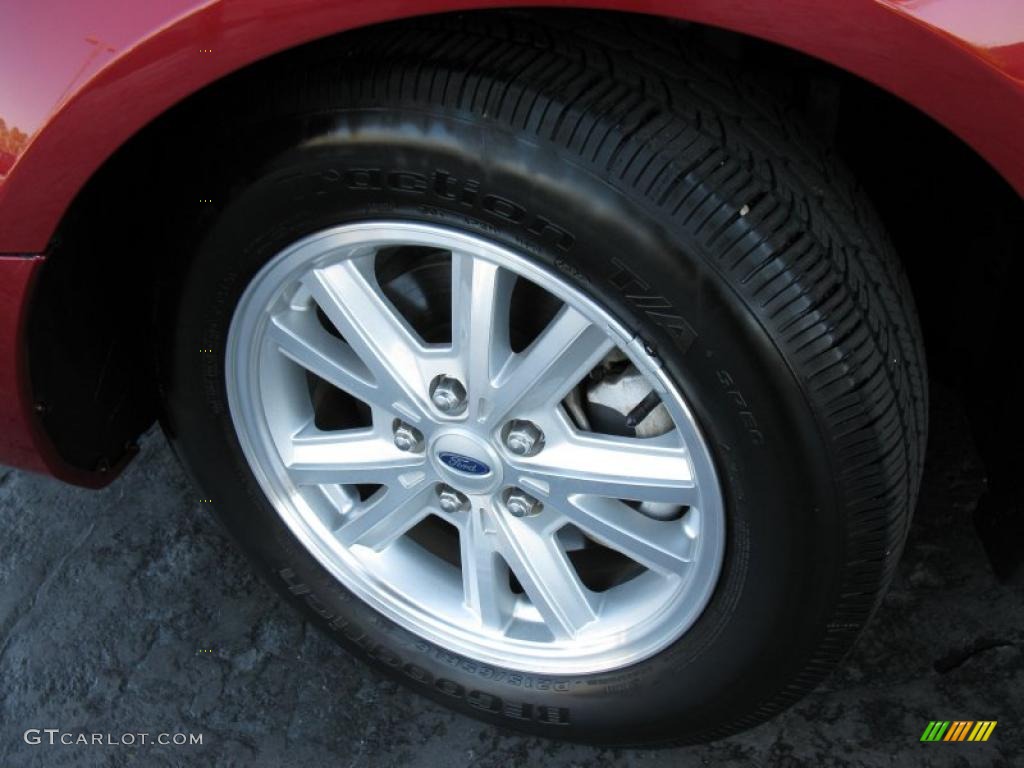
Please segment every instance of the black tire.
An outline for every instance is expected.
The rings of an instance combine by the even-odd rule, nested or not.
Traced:
[[[775,103],[654,22],[610,25],[579,15],[566,27],[493,15],[423,20],[366,31],[261,68],[217,94],[223,134],[211,187],[216,209],[197,239],[182,287],[164,381],[168,427],[188,467],[242,546],[278,586],[347,648],[418,690],[470,715],[547,736],[620,745],[711,740],[766,720],[813,688],[839,661],[880,600],[901,550],[920,480],[926,429],[925,365],[912,297],[883,230],[845,171]],[[715,595],[697,623],[670,648],[632,667],[596,676],[542,676],[489,667],[421,640],[360,603],[301,547],[263,496],[238,446],[226,404],[222,350],[235,303],[252,275],[281,248],[322,227],[379,217],[433,222],[483,235],[559,270],[641,335],[686,394],[714,452],[727,506],[727,554]]]

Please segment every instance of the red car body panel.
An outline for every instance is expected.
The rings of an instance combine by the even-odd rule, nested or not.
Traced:
[[[1024,191],[1024,4],[1018,0],[565,0],[133,0],[41,0],[27,4],[7,0],[0,7],[0,185],[0,254],[43,254],[65,210],[86,181],[121,144],[168,108],[211,82],[258,59],[323,36],[391,19],[456,10],[537,5],[600,8],[661,15],[725,28],[806,52],[877,84],[934,117],[986,158],[1021,195]],[[37,259],[0,258],[0,461],[84,482],[89,479],[59,464],[33,419],[20,340]]]
[[[5,463],[43,472],[49,468],[38,448],[44,444],[33,431],[35,423],[30,412],[30,399],[23,346],[21,342],[31,288],[40,258],[0,257],[0,459]]]

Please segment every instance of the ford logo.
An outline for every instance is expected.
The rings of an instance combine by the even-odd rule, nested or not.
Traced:
[[[437,455],[440,461],[455,471],[472,475],[483,475],[488,474],[491,470],[489,466],[473,458],[460,454],[449,452],[442,452]]]

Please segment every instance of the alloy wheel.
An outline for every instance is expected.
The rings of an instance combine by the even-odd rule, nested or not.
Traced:
[[[402,627],[455,653],[491,664],[540,673],[595,673],[641,661],[668,646],[694,623],[714,591],[724,551],[724,507],[710,453],[682,394],[643,343],[592,299],[558,275],[495,243],[447,228],[408,222],[370,222],[341,226],[309,236],[272,258],[251,280],[235,311],[228,338],[226,377],[231,415],[244,454],[271,504],[306,548],[347,588]],[[621,425],[587,417],[587,408],[609,414],[607,403],[585,400],[595,381],[609,372],[628,379],[629,405]],[[425,262],[435,266],[430,280],[408,283]],[[647,435],[633,427],[649,418],[662,426]],[[415,290],[395,294],[401,284],[415,284]]]

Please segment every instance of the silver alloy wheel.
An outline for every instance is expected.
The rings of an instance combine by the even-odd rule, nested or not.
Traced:
[[[603,309],[560,277],[496,244],[455,230],[411,222],[368,222],[332,228],[304,238],[272,258],[249,283],[233,315],[226,354],[226,382],[231,415],[242,449],[262,489],[295,536],[349,590],[391,620],[448,650],[487,663],[535,673],[595,674],[647,659],[679,638],[697,619],[713,592],[723,558],[725,521],[721,492],[707,447],[681,394],[639,340]],[[580,430],[562,405],[569,392],[616,347],[636,367],[666,406],[674,428],[656,437],[625,437]],[[426,343],[385,295],[374,271],[379,252],[398,246],[437,249],[451,254],[451,343]],[[530,281],[563,302],[551,321],[525,348],[515,351],[510,340],[510,309],[516,280]],[[356,399],[368,415],[364,425],[339,430],[317,428],[309,381],[311,374]],[[636,574],[601,591],[585,585],[570,555],[584,540],[628,559]],[[457,559],[444,559],[415,540],[410,532],[428,518],[441,518],[457,532]],[[526,456],[509,450],[502,433],[512,421],[532,425],[543,438]],[[680,505],[680,517],[666,521],[642,513],[641,502]],[[403,450],[396,445],[396,429],[405,426],[423,442]],[[447,501],[443,510],[438,494],[452,488],[469,501],[468,510]],[[436,400],[431,397],[442,378],[445,389]]]

